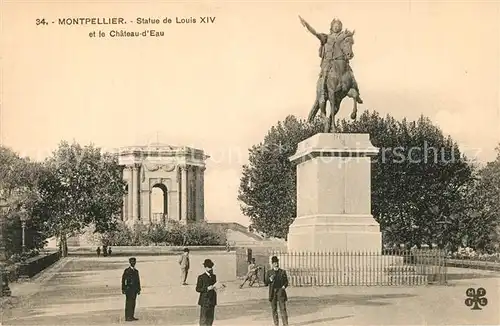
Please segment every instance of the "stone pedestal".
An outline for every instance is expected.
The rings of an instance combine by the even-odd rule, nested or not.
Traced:
[[[376,155],[379,151],[371,143],[368,134],[343,134],[321,133],[313,136],[299,144],[295,155],[289,159],[297,164],[297,217],[290,227],[288,237],[288,252],[344,251],[368,251],[374,253],[380,253],[382,243],[379,225],[371,214],[371,157]]]

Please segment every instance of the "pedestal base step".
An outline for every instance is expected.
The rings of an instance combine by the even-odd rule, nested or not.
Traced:
[[[399,256],[356,253],[341,253],[314,253],[310,254],[306,253],[274,253],[278,258],[280,262],[280,266],[285,269],[294,269],[316,271],[314,270],[345,271],[354,271],[377,270],[381,271],[387,268],[396,268],[396,266],[404,266],[404,257]]]
[[[351,251],[349,252],[366,251],[376,253],[380,253],[382,249],[382,244],[381,233],[379,229],[379,225],[371,215],[325,214],[321,215],[316,215],[297,217],[290,227],[288,237],[287,246],[289,252],[298,252],[302,251],[306,252]]]

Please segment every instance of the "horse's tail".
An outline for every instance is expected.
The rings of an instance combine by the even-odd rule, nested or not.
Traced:
[[[311,110],[308,117],[308,122],[311,123],[313,122],[316,115],[319,109],[319,101],[316,99],[312,109]]]

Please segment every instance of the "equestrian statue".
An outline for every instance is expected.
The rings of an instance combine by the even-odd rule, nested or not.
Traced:
[[[312,34],[318,38],[320,42],[319,55],[321,59],[321,69],[316,88],[316,99],[308,117],[308,121],[312,123],[319,110],[324,121],[324,133],[335,132],[335,116],[338,112],[342,101],[346,96],[352,98],[354,103],[353,110],[351,114],[351,119],[356,119],[357,111],[357,103],[362,104],[363,102],[360,96],[359,88],[351,68],[348,62],[355,56],[352,49],[354,42],[354,31],[343,30],[342,22],[338,19],[332,19],[330,30],[330,34],[319,33],[314,30],[303,18],[299,16],[302,25]],[[328,117],[326,115],[326,101],[330,102],[331,111]]]

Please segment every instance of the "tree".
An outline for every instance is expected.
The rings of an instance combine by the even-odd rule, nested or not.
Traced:
[[[493,252],[498,250],[500,246],[500,146],[496,148],[497,156],[495,160],[486,164],[483,168],[478,171],[472,190],[469,195],[466,202],[468,205],[467,215],[461,229],[461,236],[464,240],[464,245],[480,251]]]
[[[373,145],[381,149],[376,162],[372,166],[372,212],[384,232],[384,240],[389,244],[402,244],[419,247],[423,244],[445,246],[442,235],[443,223],[447,222],[446,218],[464,213],[464,205],[472,179],[473,167],[461,153],[457,144],[449,136],[445,137],[440,129],[432,124],[428,118],[422,116],[416,121],[397,121],[388,114],[384,119],[376,112],[369,113],[365,111],[356,122],[341,121],[342,132],[361,133],[369,133]]]
[[[36,207],[36,214],[43,218],[47,232],[60,238],[64,256],[66,253],[66,236],[80,233],[86,226],[93,225],[96,232],[103,233],[116,227],[116,223],[122,208],[122,199],[125,193],[125,183],[122,177],[122,167],[118,165],[116,157],[108,153],[101,153],[99,148],[89,145],[83,147],[76,143],[70,144],[66,142],[61,142],[58,148],[49,159],[45,161],[46,172],[40,180],[40,192],[41,200]]]
[[[252,229],[263,233],[268,237],[286,238],[289,226],[293,221],[296,214],[296,187],[295,168],[288,158],[295,153],[298,143],[320,131],[322,127],[321,123],[309,124],[304,120],[299,120],[293,116],[288,116],[285,120],[272,127],[261,143],[249,149],[249,164],[243,166],[238,199],[241,203],[241,208],[244,214],[250,218]]]
[[[33,215],[33,208],[39,199],[38,192],[38,180],[44,169],[40,163],[33,162],[27,158],[22,158],[16,153],[9,148],[0,146],[0,198],[7,203],[8,207],[5,218],[6,222],[3,235],[6,242],[6,250],[8,255],[17,254],[21,253],[22,249],[22,231],[20,218],[22,209],[28,217],[25,230],[27,249],[38,249],[43,247],[45,243],[45,237],[41,231],[42,230],[41,221]]]
[[[471,179],[472,168],[461,154],[456,143],[449,137],[445,137],[440,130],[424,117],[412,122],[405,120],[399,121],[389,116],[383,118],[376,112],[365,111],[356,121],[350,122],[343,120],[338,122],[340,132],[361,133],[369,133],[372,143],[381,150],[372,167],[372,211],[375,218],[380,224],[385,240],[389,244],[404,244],[408,245],[435,244],[443,245],[439,240],[440,222],[448,215],[461,212],[461,204]],[[252,226],[258,231],[270,236],[286,238],[289,225],[293,222],[296,212],[296,169],[287,159],[294,154],[299,142],[321,131],[321,124],[318,119],[312,125],[288,116],[284,122],[280,122],[269,131],[262,143],[252,147],[249,151],[249,164],[244,166],[239,189],[239,199],[242,203],[242,210],[245,215],[250,217]]]

